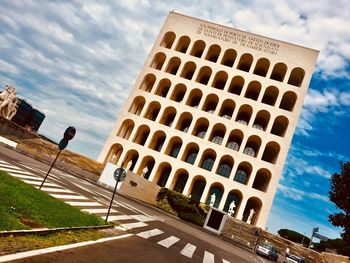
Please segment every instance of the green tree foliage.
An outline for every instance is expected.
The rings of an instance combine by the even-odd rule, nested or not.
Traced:
[[[294,242],[302,244],[302,243],[306,245],[309,244],[310,240],[311,239],[295,231],[287,229],[280,229],[278,232],[279,235],[284,238]],[[303,239],[304,237],[304,241]]]
[[[329,198],[336,206],[340,211],[336,213],[329,215],[329,221],[335,226],[344,228],[341,235],[345,242],[350,243],[350,162],[345,162],[347,163],[340,162],[341,173],[334,173],[331,178],[331,189],[329,193]]]
[[[346,243],[343,239],[337,238],[339,239],[330,239],[326,241],[322,241],[319,243],[314,244],[314,248],[316,251],[323,252],[327,249],[326,248],[334,250],[336,250],[338,254],[341,254],[346,256],[350,256],[350,245]]]

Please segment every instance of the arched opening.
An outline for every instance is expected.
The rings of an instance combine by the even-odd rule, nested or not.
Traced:
[[[256,100],[258,99],[261,89],[261,84],[257,81],[254,81],[250,82],[245,93],[245,97],[249,99]]]
[[[271,133],[281,137],[284,137],[289,124],[288,118],[287,118],[284,116],[277,116],[275,120],[271,130]]]
[[[265,192],[267,191],[271,177],[271,172],[268,170],[264,168],[261,169],[260,168],[256,174],[252,187],[258,190]]]
[[[186,112],[185,112],[180,115],[180,116],[177,124],[175,128],[183,132],[187,133],[192,122],[193,117],[192,116],[190,113]]]
[[[160,103],[154,101],[150,103],[147,110],[145,115],[143,116],[146,118],[150,120],[155,121],[157,117],[160,110]]]
[[[224,177],[229,178],[234,164],[234,160],[231,156],[227,155],[224,155],[220,160],[219,165],[217,169],[216,173]]]
[[[234,217],[236,217],[240,207],[242,198],[242,193],[238,190],[231,190],[228,195],[224,206],[224,210],[222,211],[228,212],[229,208],[231,203],[234,202],[234,213],[231,215]]]
[[[217,62],[219,56],[221,51],[221,49],[217,44],[216,46],[215,44],[210,46],[206,56],[205,59],[213,62]]]
[[[222,184],[218,183],[213,183],[210,188],[208,194],[206,202],[207,205],[210,205],[211,197],[214,193],[215,195],[215,201],[213,207],[218,208],[220,204],[224,190],[224,186]]]
[[[185,85],[180,83],[175,86],[172,93],[170,97],[170,99],[180,103],[183,99],[186,93],[187,89]]]
[[[244,81],[243,77],[239,76],[235,76],[232,80],[229,87],[228,92],[238,95],[240,95],[244,85]]]
[[[136,115],[140,115],[145,104],[145,98],[141,96],[136,96],[138,97],[135,97],[130,107],[129,108],[129,112],[134,114]]]
[[[287,66],[283,63],[276,63],[274,67],[271,74],[270,79],[272,79],[278,81],[283,82],[287,69]]]
[[[203,105],[202,110],[207,112],[210,113],[214,113],[218,103],[219,99],[217,95],[213,94],[209,94],[206,98],[206,99]]]
[[[111,146],[107,155],[105,159],[104,164],[107,162],[110,162],[114,164],[117,164],[120,158],[123,151],[123,148],[121,144],[117,143]]]
[[[194,164],[198,154],[199,150],[199,146],[195,143],[190,143],[187,145],[182,157],[182,161],[184,161],[191,164]]]
[[[207,85],[211,76],[212,72],[212,70],[207,66],[203,66],[200,70],[197,76],[196,81],[197,82],[198,82],[204,85]]]
[[[165,155],[166,154],[172,157],[177,158],[178,155],[180,151],[182,146],[182,142],[181,138],[176,136],[177,137],[172,137],[169,141],[168,145],[165,151]]]
[[[235,108],[235,103],[234,101],[230,99],[226,99],[222,104],[221,108],[219,112],[219,116],[220,116],[227,119],[231,119]]]
[[[278,158],[278,157],[280,150],[280,145],[276,142],[272,141],[268,143],[267,144],[264,151],[262,158],[262,160],[270,163],[275,164]]]
[[[190,38],[187,36],[182,36],[178,41],[177,45],[175,49],[177,51],[184,53],[186,53],[189,45],[190,43]]]
[[[122,165],[125,169],[131,162],[131,165],[129,169],[130,171],[134,171],[133,170],[136,164],[139,157],[139,155],[137,151],[135,150],[129,150],[125,156],[124,160],[122,164]]]
[[[234,177],[234,181],[241,183],[245,185],[247,185],[249,181],[250,176],[252,171],[252,165],[247,162],[243,162],[241,163],[240,163],[237,169]]]
[[[192,135],[193,135],[200,138],[204,138],[208,129],[209,125],[209,121],[205,118],[199,118],[196,122],[196,123],[193,130]]]
[[[225,125],[218,123],[219,124],[215,124],[213,128],[210,136],[209,139],[212,142],[221,145],[223,141],[226,132],[226,128]]]
[[[161,46],[166,48],[171,49],[172,46],[176,37],[175,33],[173,32],[167,32],[164,36],[162,42],[161,41]]]
[[[268,125],[270,118],[270,114],[269,112],[265,110],[262,110],[257,113],[257,114],[252,127],[257,129],[259,130],[266,131],[266,129]]]
[[[203,153],[202,158],[200,162],[199,168],[200,167],[208,171],[211,171],[213,167],[216,157],[216,152],[212,149],[206,149]]]
[[[154,74],[147,74],[144,78],[139,88],[142,90],[146,91],[147,92],[151,92],[152,89],[156,80],[156,78]]]
[[[200,58],[201,58],[201,57],[206,46],[205,42],[201,40],[196,40],[198,41],[195,41],[191,50],[190,55]]]
[[[288,80],[288,84],[293,85],[299,87],[301,86],[305,75],[305,71],[301,68],[299,67],[292,69],[290,76]]]
[[[214,80],[212,84],[212,87],[222,90],[224,90],[228,77],[227,73],[223,71],[220,71],[216,73]]]
[[[253,111],[251,106],[246,104],[244,105],[242,105],[239,110],[235,121],[244,125],[248,125]]]
[[[141,125],[138,129],[134,138],[133,141],[134,142],[141,145],[145,145],[145,143],[148,137],[150,132],[150,128],[146,125]]]
[[[293,110],[297,99],[297,95],[293,92],[292,91],[289,91],[285,92],[282,98],[279,108],[292,112]]]
[[[236,151],[239,151],[241,143],[242,143],[243,137],[243,132],[237,129],[236,129],[232,131],[231,132],[227,142],[226,147]]]
[[[173,107],[167,107],[164,111],[162,118],[160,119],[160,123],[165,125],[171,127],[175,118],[177,112],[175,108]]]
[[[186,105],[187,105],[191,107],[198,108],[198,106],[200,103],[202,96],[203,92],[198,89],[193,89],[190,93],[187,100]]]
[[[160,52],[156,54],[153,59],[150,65],[150,67],[158,70],[161,70],[163,66],[166,59],[166,55],[164,53]]]
[[[124,120],[118,131],[117,136],[118,136],[124,139],[128,140],[132,132],[135,125],[133,121],[131,119],[127,119],[125,120]]]
[[[187,62],[184,67],[180,75],[180,76],[189,80],[191,80],[193,76],[196,69],[196,64],[193,62]]]
[[[259,151],[261,144],[261,140],[259,136],[254,135],[249,137],[245,146],[243,153],[250,156],[255,157],[258,155],[258,151]]]
[[[265,77],[266,77],[270,64],[270,61],[266,58],[260,58],[257,62],[253,73],[260,76]]]
[[[193,201],[199,203],[204,190],[206,185],[206,180],[201,176],[196,176],[192,181],[192,186],[190,192],[190,196]]]
[[[264,94],[262,99],[262,103],[267,104],[273,106],[275,105],[279,92],[278,88],[277,88],[273,86],[268,86],[270,87],[267,87]]]
[[[183,191],[188,180],[189,176],[187,171],[183,169],[179,169],[175,174],[174,179],[175,182],[173,190],[180,193],[183,193]]]
[[[162,148],[166,138],[166,134],[162,131],[156,131],[153,136],[149,145],[149,148],[154,150],[160,152]]]
[[[161,79],[159,83],[157,89],[155,93],[157,95],[165,98],[167,95],[171,85],[171,81],[168,79]]]
[[[149,178],[155,164],[155,161],[153,157],[151,156],[145,156],[142,160],[141,164],[137,172],[138,175],[142,175],[145,179],[147,179]],[[145,174],[144,171],[145,167],[147,167],[147,171]]]
[[[166,70],[166,72],[171,74],[176,75],[180,66],[181,62],[181,60],[177,57],[173,57],[169,60]]]
[[[250,224],[255,225],[257,225],[256,224],[258,220],[262,205],[262,203],[260,199],[256,197],[252,197],[248,199],[245,209],[243,213],[243,217],[242,221],[250,223],[248,222],[248,218],[250,222],[251,220]],[[251,214],[251,218],[249,218],[250,216]]]
[[[155,177],[153,181],[158,183],[156,184],[160,186],[160,187],[164,187],[166,184],[172,169],[172,168],[170,164],[166,162],[164,162],[160,164],[157,170]]]
[[[237,52],[233,49],[227,49],[225,52],[223,57],[221,61],[221,64],[226,66],[231,67],[233,66],[237,56]]]
[[[253,61],[253,56],[251,54],[247,53],[246,53],[241,56],[237,69],[238,68],[240,70],[244,71],[249,72]]]

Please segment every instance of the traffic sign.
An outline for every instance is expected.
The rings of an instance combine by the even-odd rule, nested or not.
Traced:
[[[316,233],[314,233],[313,237],[317,238],[318,239],[323,241],[327,241],[328,239],[328,238],[320,234]]]
[[[317,228],[313,228],[313,233],[315,233],[319,231],[319,227],[315,227]]]
[[[59,143],[59,145],[58,145],[60,150],[62,150],[66,148],[68,144],[68,140],[67,140],[63,138]]]
[[[114,178],[117,182],[121,182],[125,180],[126,174],[126,170],[123,168],[117,168],[114,172],[113,176]]]
[[[76,129],[74,127],[70,126],[69,126],[64,133],[64,139],[69,140],[73,139],[76,133]]]

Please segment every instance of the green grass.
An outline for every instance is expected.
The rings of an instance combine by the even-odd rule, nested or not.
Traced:
[[[157,201],[155,202],[155,206],[162,209],[167,212],[171,214],[175,215],[182,219],[202,226],[204,222],[209,209],[209,207],[200,203],[196,203],[188,197],[177,192],[164,188],[162,188],[157,197]]]
[[[52,197],[46,193],[39,190],[11,176],[4,172],[0,171],[0,230],[13,230],[28,229],[42,227],[52,228],[59,227],[95,226],[105,224],[103,220],[95,215],[80,211],[80,210]]]

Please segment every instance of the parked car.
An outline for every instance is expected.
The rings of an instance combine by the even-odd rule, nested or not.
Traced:
[[[260,245],[257,246],[256,253],[259,255],[266,257],[271,260],[277,261],[278,257],[278,252],[275,247],[267,243]]]
[[[305,263],[305,260],[302,258],[298,256],[294,255],[288,255],[285,260],[284,263]]]

